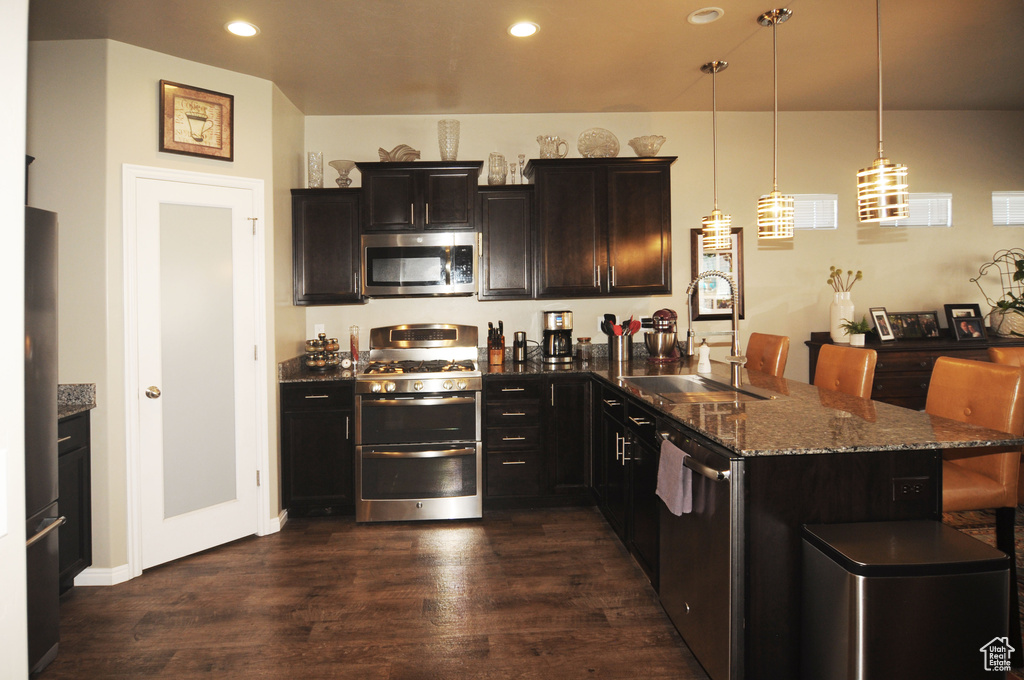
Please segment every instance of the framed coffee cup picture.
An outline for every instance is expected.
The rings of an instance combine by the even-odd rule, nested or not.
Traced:
[[[229,161],[233,161],[233,96],[183,84],[160,80],[160,151]]]

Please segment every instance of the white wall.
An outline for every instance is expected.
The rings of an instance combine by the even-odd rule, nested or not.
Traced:
[[[59,381],[66,383],[92,382],[97,384],[97,407],[92,413],[94,570],[115,569],[127,563],[127,473],[126,466],[123,322],[121,180],[124,163],[260,179],[266,181],[265,230],[267,301],[269,309],[274,287],[274,171],[273,84],[268,81],[111,41],[31,42],[30,51],[28,148],[41,159],[40,172],[33,176],[32,194],[35,204],[61,213],[61,249],[59,289],[61,300]],[[233,163],[158,152],[159,82],[161,78],[235,95],[235,155]],[[276,364],[271,359],[265,379],[272,389],[270,412],[276,412]],[[267,348],[273,358],[275,331],[268,315]],[[276,426],[267,434],[276,449]],[[270,514],[277,516],[276,504]]]
[[[5,142],[0,147],[0,264],[0,315],[5,321],[0,327],[0,580],[3,592],[0,603],[0,678],[26,678],[28,673],[27,654],[24,467],[24,223],[26,57],[28,0],[11,0],[0,4],[0,62],[5,65],[0,76],[0,88],[5,94],[5,104],[0,109],[0,129],[5,130]]]
[[[877,305],[893,311],[939,310],[947,302],[985,302],[969,279],[994,251],[1024,242],[1024,230],[991,227],[990,191],[1024,188],[1024,112],[886,112],[886,155],[910,167],[911,192],[950,191],[955,195],[953,229],[885,229],[857,224],[855,209],[855,171],[871,164],[877,154],[876,117],[872,112],[797,112],[780,114],[779,189],[789,193],[837,193],[839,197],[839,230],[822,232],[798,232],[793,242],[766,246],[756,241],[756,198],[772,189],[771,113],[719,113],[719,205],[744,231],[746,318],[740,323],[743,342],[752,330],[789,335],[792,341],[786,377],[807,380],[807,341],[811,332],[827,330],[831,290],[825,282],[830,264],[865,272],[852,294],[858,315]],[[537,157],[537,134],[557,134],[570,141],[570,156],[579,157],[575,140],[584,129],[604,126],[619,138],[622,156],[634,156],[626,141],[641,134],[661,134],[669,138],[659,154],[679,157],[672,169],[673,295],[654,298],[507,302],[478,302],[472,298],[372,300],[366,305],[306,308],[306,337],[312,337],[314,323],[325,323],[329,335],[344,336],[350,323],[361,326],[363,349],[367,347],[367,327],[396,323],[447,320],[482,326],[502,318],[507,332],[525,329],[532,340],[540,338],[540,310],[569,309],[575,312],[576,335],[588,335],[601,342],[596,319],[605,312],[646,315],[666,305],[685,315],[685,288],[690,279],[690,232],[713,207],[711,113],[666,113],[493,115],[461,116],[460,159],[486,160],[489,152]],[[436,131],[437,116],[317,116],[306,118],[306,149],[323,151],[325,160],[377,161],[377,149],[406,143],[421,151],[422,160],[439,160]],[[324,186],[332,186],[336,173],[327,166]],[[721,325],[698,322],[698,331]],[[728,353],[724,343],[714,355]],[[480,184],[487,183],[485,165]]]

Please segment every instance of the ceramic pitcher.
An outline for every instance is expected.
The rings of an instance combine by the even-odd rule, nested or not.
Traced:
[[[545,135],[537,136],[537,141],[540,146],[540,158],[564,158],[568,152],[568,143],[557,136]]]

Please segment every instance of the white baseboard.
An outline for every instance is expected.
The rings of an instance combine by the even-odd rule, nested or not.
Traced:
[[[127,564],[109,568],[99,568],[91,567],[87,568],[74,579],[74,586],[111,586],[126,582],[132,578]]]

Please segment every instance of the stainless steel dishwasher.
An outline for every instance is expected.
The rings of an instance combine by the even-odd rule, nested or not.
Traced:
[[[663,607],[692,652],[713,680],[727,680],[743,677],[742,658],[743,634],[742,619],[743,593],[742,546],[734,527],[742,527],[742,507],[737,489],[742,473],[741,459],[720,449],[715,450],[681,431],[662,428],[662,435],[689,455],[683,464],[692,471],[692,511],[676,517],[660,500],[660,598]]]

